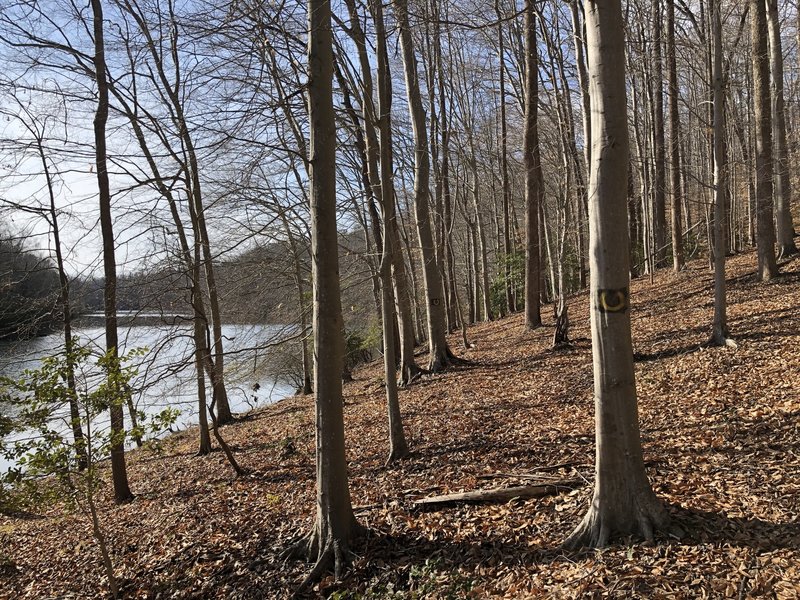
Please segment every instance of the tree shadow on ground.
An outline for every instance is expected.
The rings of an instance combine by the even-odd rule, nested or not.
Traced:
[[[424,598],[435,591],[436,597],[466,597],[472,575],[479,567],[495,564],[501,561],[518,564],[572,563],[568,555],[559,547],[532,547],[525,542],[490,536],[480,541],[470,541],[436,540],[404,534],[394,534],[372,529],[358,546],[359,555],[352,568],[341,581],[331,583],[331,588],[319,591],[326,596],[338,590],[356,590],[367,585],[375,592],[395,590],[419,594]],[[442,573],[447,573],[446,581],[441,579]]]
[[[800,550],[800,523],[774,523],[755,518],[730,517],[721,512],[712,512],[672,505],[669,509],[674,523],[684,531],[679,543],[683,545],[708,544],[727,545],[746,547],[766,552],[783,549]]]

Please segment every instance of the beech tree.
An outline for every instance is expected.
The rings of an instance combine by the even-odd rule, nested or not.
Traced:
[[[437,372],[447,367],[452,360],[453,356],[446,342],[445,304],[443,300],[444,288],[442,283],[441,270],[436,258],[429,207],[430,197],[430,161],[425,112],[422,102],[413,38],[409,20],[407,0],[394,0],[395,14],[398,24],[405,76],[407,96],[413,131],[415,164],[414,171],[414,207],[421,252],[426,304],[429,351],[428,371]]]
[[[713,79],[714,175],[714,315],[711,342],[716,345],[727,345],[731,343],[728,339],[726,285],[725,275],[726,249],[724,230],[728,180],[728,157],[726,137],[725,92],[725,75],[723,69],[722,44],[722,33],[720,0],[712,0],[711,13],[712,21],[711,25],[712,29],[713,65],[712,69]]]
[[[790,208],[792,195],[791,190],[785,109],[783,56],[780,25],[777,0],[765,0],[767,8],[766,12],[768,28],[770,63],[771,100],[773,136],[775,182],[775,210],[778,251],[778,258],[784,258],[799,253],[794,241],[794,230]]]
[[[629,243],[627,221],[628,124],[624,62],[624,33],[620,0],[591,0],[586,3],[587,59],[590,78],[592,160],[589,187],[590,265],[590,304],[595,395],[596,459],[594,493],[590,508],[583,520],[564,544],[568,547],[602,547],[616,536],[637,535],[652,540],[655,530],[667,525],[669,516],[651,489],[645,470],[639,431],[629,308]]]
[[[343,417],[342,374],[344,363],[344,346],[339,275],[338,242],[336,220],[336,127],[333,100],[333,56],[330,0],[309,0],[307,8],[308,20],[308,101],[310,125],[309,163],[313,276],[314,381],[316,420],[317,515],[312,531],[286,552],[290,556],[303,556],[315,561],[315,565],[300,587],[304,590],[332,567],[338,578],[346,563],[351,543],[361,530],[352,510],[348,481]]]
[[[684,268],[684,256],[682,226],[682,204],[680,158],[679,88],[677,74],[675,28],[675,6],[676,0],[667,0],[667,58],[669,101],[668,109],[670,138],[669,145],[670,178],[671,186],[671,213],[673,264],[673,269],[677,272]]]
[[[535,10],[533,0],[525,1],[526,68],[526,99],[524,144],[525,172],[526,237],[525,272],[525,325],[529,330],[541,326],[540,301],[540,258],[539,217],[542,180],[538,133],[538,80],[539,76]]]
[[[772,127],[768,36],[765,0],[750,0],[753,83],[753,107],[755,127],[756,218],[758,261],[758,278],[762,281],[768,281],[778,274],[775,252],[775,244],[776,236],[773,221],[773,172]]]

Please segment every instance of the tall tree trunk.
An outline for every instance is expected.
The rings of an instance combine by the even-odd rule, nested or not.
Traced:
[[[654,68],[652,84],[653,88],[654,112],[653,130],[654,152],[654,191],[653,218],[654,242],[656,266],[660,267],[665,266],[667,253],[666,233],[665,186],[666,173],[665,150],[663,91],[662,33],[661,10],[661,0],[653,0],[652,7],[652,21],[654,28],[654,38],[652,44],[653,52]]]
[[[723,70],[721,10],[721,0],[711,0],[713,53],[714,151],[714,313],[712,335],[712,343],[725,346],[728,335],[725,269],[726,255],[725,237],[724,233],[725,207],[727,192],[728,163],[727,158],[727,127],[725,109],[725,78]]]
[[[115,242],[111,209],[110,186],[107,167],[106,130],[109,108],[109,101],[104,48],[104,33],[102,0],[91,0],[95,49],[94,60],[98,97],[98,104],[94,122],[95,150],[100,210],[100,223],[103,243],[104,285],[104,304],[106,351],[111,355],[112,360],[108,368],[115,371],[119,369],[119,354],[116,306],[116,275]],[[133,499],[128,482],[124,448],[124,416],[121,401],[122,390],[114,389],[114,398],[110,408],[110,416],[112,440],[111,447],[111,461],[115,500],[119,504]],[[109,371],[108,376],[109,380],[116,380],[115,373]]]
[[[202,295],[199,291],[201,284],[200,272],[195,267],[196,262],[192,255],[184,225],[172,187],[166,184],[166,179],[162,176],[155,158],[148,144],[142,124],[137,116],[138,111],[133,108],[123,93],[111,84],[108,88],[114,95],[130,123],[141,150],[152,173],[152,179],[159,192],[167,202],[179,241],[181,251],[180,258],[191,287],[193,318],[196,328],[193,337],[195,348],[195,357],[201,369],[205,366],[211,373],[212,361],[209,353],[205,350],[206,344],[204,333],[208,320]],[[207,405],[204,382],[205,378],[201,373],[198,379],[198,402],[201,414],[200,421],[201,454],[206,444],[203,437],[208,437],[208,428],[205,413]],[[191,215],[190,221],[197,241],[197,227],[191,202],[187,204]],[[139,104],[134,97],[133,103]]]
[[[582,5],[576,0],[571,0],[570,4],[575,52],[575,59],[581,96],[583,135],[584,165],[584,182],[588,180],[588,171],[591,160],[591,145],[589,140],[591,127],[591,120],[588,77],[586,70],[585,55],[585,29],[582,17]],[[579,284],[582,289],[586,287],[587,274],[586,263],[586,238],[584,225],[587,212],[587,198],[585,192],[583,197],[579,199],[580,205],[577,217],[577,226],[581,234],[579,237],[582,245],[579,251]]]
[[[397,22],[399,27],[407,93],[415,145],[414,205],[418,234],[421,248],[427,312],[427,322],[429,349],[429,371],[438,372],[446,368],[453,358],[446,341],[446,329],[441,272],[436,260],[429,210],[430,192],[429,188],[430,170],[429,153],[425,114],[419,84],[412,34],[408,17],[407,0],[394,0],[394,4]]]
[[[59,303],[62,308],[64,327],[64,337],[66,360],[66,380],[69,393],[68,403],[70,414],[70,426],[72,431],[74,447],[80,471],[87,467],[87,460],[84,435],[81,425],[81,419],[77,399],[74,363],[74,342],[72,332],[72,317],[70,297],[70,284],[65,265],[62,248],[58,212],[56,205],[54,183],[49,166],[42,136],[35,132],[29,126],[29,131],[36,134],[36,147],[41,161],[47,187],[49,203],[49,219],[53,237],[53,242],[56,258],[56,265],[60,284]]]
[[[504,276],[505,305],[505,311],[510,314],[516,310],[513,294],[511,260],[513,252],[510,219],[511,192],[508,168],[508,135],[506,105],[505,70],[505,40],[503,30],[503,17],[500,7],[499,0],[495,0],[495,10],[498,21],[499,85],[500,119],[500,153],[502,197],[503,233],[503,261],[502,268]]]
[[[384,20],[383,7],[379,2],[371,2],[370,7],[375,24],[378,97],[379,107],[372,124],[378,126],[380,143],[371,140],[370,145],[375,144],[380,150],[380,171],[374,178],[379,187],[381,208],[385,215],[388,209],[387,204],[392,203],[391,213],[396,216],[388,224],[384,223],[385,234],[390,237],[390,243],[394,290],[394,299],[400,337],[399,384],[406,387],[423,372],[414,359],[415,335],[407,272],[403,256],[396,215],[391,123],[392,87]],[[370,106],[372,101],[370,64],[366,58],[366,44],[361,60],[362,76],[365,86],[365,105]]]
[[[488,257],[488,251],[485,226],[480,208],[480,183],[474,138],[471,131],[467,132],[470,151],[469,163],[473,182],[471,191],[472,203],[476,218],[477,248],[480,259],[475,267],[480,269],[480,288],[484,319],[490,322],[494,317],[492,309]]]
[[[794,229],[790,207],[792,198],[789,170],[789,161],[785,113],[783,56],[777,0],[766,0],[767,12],[771,74],[771,92],[775,182],[775,211],[777,234],[778,257],[783,258],[799,253],[794,241]]]
[[[307,334],[308,328],[305,306],[306,305],[305,288],[301,267],[301,256],[294,233],[292,232],[290,224],[284,211],[280,211],[280,217],[292,252],[294,269],[294,276],[298,300],[299,313],[302,339],[301,344],[302,363],[303,373],[303,380],[299,391],[304,395],[308,395],[313,391],[312,386],[312,368],[310,354],[308,350],[308,338]]]
[[[193,333],[195,349],[195,372],[198,395],[199,441],[198,454],[202,456],[211,453],[212,449],[210,433],[207,413],[208,407],[206,386],[205,369],[211,359],[209,349],[206,342],[207,321],[205,314],[203,296],[200,284],[201,244],[197,237],[194,243],[194,255],[191,264],[191,303],[194,312],[193,325]]]
[[[773,175],[772,130],[769,59],[767,44],[768,34],[765,0],[750,0],[752,63],[754,87],[753,97],[756,138],[755,164],[756,170],[756,212],[758,267],[758,278],[762,281],[768,281],[778,274],[775,252],[775,231],[773,221]]]
[[[310,164],[313,279],[313,314],[316,408],[316,429],[317,513],[313,530],[289,552],[303,554],[317,562],[301,586],[303,590],[318,580],[332,566],[338,579],[348,558],[350,546],[360,529],[352,509],[349,490],[345,446],[341,373],[344,365],[344,343],[339,280],[338,239],[336,224],[336,127],[333,100],[333,61],[330,0],[308,0],[308,94],[310,129]]]
[[[381,151],[380,173],[378,178],[383,222],[383,240],[382,259],[380,264],[384,353],[384,368],[390,443],[388,462],[398,460],[408,455],[408,448],[403,429],[395,371],[396,360],[394,335],[395,303],[392,280],[392,266],[394,257],[399,256],[399,249],[393,245],[400,242],[397,235],[396,210],[394,199],[393,168],[390,142],[391,112],[391,81],[387,59],[384,16],[381,0],[373,4],[378,50],[378,73],[379,131],[382,142]],[[409,373],[406,382],[406,365],[401,364],[401,375],[403,383],[409,383],[416,373]],[[369,63],[362,64],[362,70],[369,73]],[[412,351],[411,364],[417,370]],[[371,83],[371,74],[367,74],[366,81]]]
[[[542,325],[540,309],[540,281],[541,277],[539,227],[538,223],[540,191],[542,183],[542,171],[537,150],[539,145],[538,132],[538,56],[536,26],[536,18],[533,0],[525,0],[526,70],[525,80],[526,94],[525,127],[524,143],[526,223],[525,286],[525,325],[527,329],[533,329]]]
[[[565,543],[568,547],[605,546],[614,536],[639,535],[652,540],[654,529],[667,525],[668,515],[652,491],[645,471],[639,432],[629,310],[629,247],[626,198],[628,159],[628,132],[623,25],[620,0],[590,0],[586,5],[588,64],[591,77],[592,131],[592,159],[589,198],[591,278],[590,295],[596,419],[596,458],[594,496],[588,514]]]
[[[161,47],[162,40],[156,40],[139,6],[129,0],[122,0],[121,4],[125,11],[133,18],[144,38],[156,72],[152,75],[154,84],[161,83],[164,101],[169,103],[170,117],[182,144],[183,162],[190,202],[194,203],[195,219],[193,226],[195,235],[200,237],[202,248],[203,272],[205,286],[208,294],[210,314],[210,323],[213,336],[210,351],[213,351],[213,359],[206,362],[218,411],[218,423],[223,424],[233,421],[224,381],[224,354],[221,317],[209,235],[207,229],[197,154],[184,110],[179,69],[177,44],[179,28],[175,27],[170,28],[170,52],[175,61],[175,78],[168,77]],[[175,23],[174,5],[169,4],[169,18]]]
[[[673,269],[677,272],[684,268],[684,256],[681,211],[682,207],[680,153],[680,125],[678,108],[679,92],[677,76],[675,37],[675,0],[667,0],[667,53],[669,100],[670,150],[671,206],[672,245],[673,249]]]

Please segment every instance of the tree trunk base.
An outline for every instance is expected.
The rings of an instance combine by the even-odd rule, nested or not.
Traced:
[[[469,361],[460,358],[453,354],[449,347],[450,346],[445,346],[443,351],[439,352],[432,358],[428,367],[428,372],[433,373],[438,373],[443,371],[449,366],[470,364]]]
[[[735,341],[727,336],[727,333],[719,333],[715,332],[710,339],[708,343],[710,346],[719,347],[729,347],[734,349],[738,347]]]
[[[353,519],[347,539],[335,539],[330,532],[330,528],[326,528],[329,535],[324,537],[318,524],[316,524],[310,533],[297,540],[281,553],[280,558],[285,561],[290,560],[301,560],[314,561],[314,566],[295,591],[295,597],[309,590],[312,586],[320,581],[324,575],[332,570],[337,580],[340,578],[350,561],[350,542],[364,534],[367,530]]]
[[[780,246],[778,252],[777,259],[782,260],[798,255],[800,251],[794,243]]]
[[[410,453],[407,445],[405,442],[397,447],[392,447],[386,462],[386,466],[403,459],[407,457]]]
[[[400,371],[400,377],[398,381],[398,386],[404,388],[410,386],[415,380],[419,378],[427,372],[412,361],[410,364],[401,364]]]
[[[632,514],[628,511],[624,514],[619,514],[619,505],[613,502],[601,503],[595,499],[589,511],[578,526],[563,544],[563,548],[572,550],[582,548],[605,548],[614,537],[631,536],[653,542],[655,531],[662,530],[669,526],[670,520],[667,512],[658,500],[653,497],[642,505],[636,504]],[[608,508],[604,510],[600,508],[600,504],[607,504]]]

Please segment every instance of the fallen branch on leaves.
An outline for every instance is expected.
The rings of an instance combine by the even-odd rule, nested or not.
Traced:
[[[505,502],[515,499],[542,497],[556,494],[583,486],[585,482],[580,480],[567,480],[558,482],[503,488],[496,488],[449,494],[419,499],[412,503],[419,507],[430,507],[458,503],[476,503]]]

